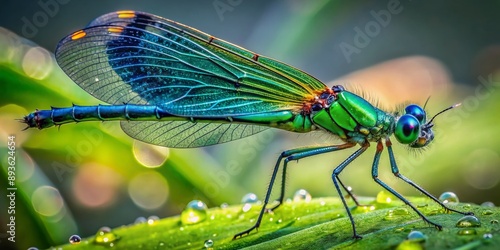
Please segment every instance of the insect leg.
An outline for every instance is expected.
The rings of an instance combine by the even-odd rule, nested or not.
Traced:
[[[407,205],[411,207],[424,221],[434,226],[441,231],[442,227],[442,226],[438,224],[431,221],[424,215],[413,205],[405,198],[400,194],[396,191],[390,187],[378,178],[378,166],[381,154],[383,150],[383,145],[381,141],[377,141],[377,147],[372,167],[372,177],[374,180],[376,182],[385,189],[397,197]],[[391,166],[396,166],[392,164],[393,161],[395,163],[394,155],[390,153],[389,152],[390,162],[391,160]],[[392,149],[387,151],[392,152]]]
[[[341,191],[340,188],[339,184],[340,180],[338,176],[346,166],[350,163],[365,151],[369,147],[369,143],[366,143],[366,144],[356,151],[340,164],[334,170],[332,174],[332,179],[336,189],[343,204],[345,208],[351,223],[353,231],[353,238],[358,239],[362,238],[361,236],[357,234],[354,220]]]
[[[321,154],[340,150],[352,147],[356,144],[352,143],[346,143],[346,144],[331,146],[309,147],[300,148],[289,150],[282,152],[275,165],[271,178],[264,201],[264,203],[256,222],[255,225],[248,229],[235,235],[233,238],[234,239],[241,237],[248,234],[253,230],[257,230],[260,225],[264,212],[267,210],[266,207],[269,201],[273,185],[276,178],[278,170],[284,157],[281,191],[279,199],[278,197],[279,204],[271,209],[276,209],[283,201],[285,189],[284,180],[285,180],[286,168],[289,161],[297,160],[311,156],[317,155]]]
[[[397,177],[401,179],[405,182],[412,186],[425,195],[440,205],[447,211],[452,211],[460,214],[467,215],[473,215],[473,213],[471,212],[462,212],[448,207],[432,195],[427,191],[422,188],[417,184],[403,175],[399,173],[399,170],[395,161],[394,154],[393,155],[392,144],[391,142],[388,138],[386,141],[386,147],[387,147],[390,160],[391,168],[393,174]]]

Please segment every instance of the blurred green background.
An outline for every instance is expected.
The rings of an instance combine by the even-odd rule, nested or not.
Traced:
[[[447,113],[436,120],[436,140],[428,149],[416,152],[399,145],[394,146],[401,172],[437,196],[444,191],[454,191],[462,201],[478,203],[490,201],[500,205],[500,157],[499,106],[500,90],[500,34],[498,30],[500,2],[496,1],[471,2],[395,1],[274,1],[219,0],[209,1],[81,1],[59,0],[22,1],[4,0],[0,9],[0,164],[2,168],[0,172],[0,245],[7,245],[8,201],[6,195],[7,139],[10,134],[16,137],[17,152],[16,246],[22,249],[32,246],[45,248],[51,245],[66,243],[71,234],[92,235],[102,226],[116,227],[134,222],[137,217],[155,215],[163,217],[179,214],[190,200],[199,199],[211,206],[218,206],[223,203],[238,204],[245,193],[253,192],[263,199],[276,158],[284,150],[301,146],[341,143],[333,137],[321,133],[299,134],[270,130],[246,139],[199,149],[167,149],[134,141],[122,132],[118,122],[72,124],[40,131],[34,129],[22,131],[25,126],[16,120],[35,110],[69,106],[73,103],[81,105],[94,105],[101,103],[76,85],[58,68],[52,53],[59,40],[104,13],[124,9],[146,11],[180,22],[254,51],[283,61],[312,74],[329,85],[342,84],[361,92],[391,111],[400,103],[415,102],[422,105],[430,94],[427,112],[431,115],[454,103],[463,102],[461,107]],[[287,198],[300,188],[306,188],[313,196],[336,196],[330,177],[332,169],[353,151],[348,151],[305,159],[289,165]],[[341,179],[359,195],[374,196],[381,188],[371,181],[370,168],[374,150],[370,149],[343,172]],[[421,195],[413,189],[392,177],[385,153],[380,168],[382,179],[405,195]]]

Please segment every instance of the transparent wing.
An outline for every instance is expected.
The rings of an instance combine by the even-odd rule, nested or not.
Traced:
[[[262,56],[189,27],[151,14],[131,11],[121,11],[107,14],[96,19],[85,28],[70,35],[62,40],[56,50],[56,58],[60,66],[70,78],[85,90],[97,98],[111,104],[131,103],[135,104],[156,105],[173,115],[181,117],[203,117],[207,120],[213,119],[213,123],[197,123],[181,120],[158,122],[125,122],[121,124],[124,131],[134,138],[154,144],[172,147],[198,147],[230,141],[260,132],[267,128],[249,124],[236,124],[218,123],[223,119],[233,116],[287,110],[298,113],[304,103],[309,101],[326,88],[324,84],[306,73],[278,61]]]
[[[158,105],[174,115],[185,116],[220,117],[280,110],[299,110],[304,101],[311,100],[314,94],[326,88],[324,84],[302,71],[277,61],[264,57],[191,28],[163,18],[140,12],[123,11],[108,14],[96,19],[86,28],[67,37],[60,42],[56,51],[56,58],[62,69],[81,87],[96,97],[106,102],[114,104],[129,103]]]
[[[135,122],[121,121],[121,128],[130,136],[136,139],[157,145],[169,147],[182,148],[187,148],[200,147],[227,142],[245,137],[264,131],[267,127],[243,124],[200,123],[194,123],[190,121],[177,121],[163,122],[147,121]]]

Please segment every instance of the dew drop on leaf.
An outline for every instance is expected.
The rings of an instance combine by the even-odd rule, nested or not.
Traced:
[[[458,231],[457,234],[460,235],[476,235],[477,233],[475,229],[462,229]]]
[[[134,222],[134,224],[140,224],[148,222],[146,221],[148,220],[144,217],[138,217]]]
[[[376,197],[376,202],[379,203],[384,204],[388,204],[392,202],[392,201],[398,199],[395,196],[388,192],[384,190],[378,193]]]
[[[247,193],[249,194],[244,195],[242,198],[241,202],[244,203],[257,203],[259,201],[256,194],[252,193]]]
[[[109,227],[101,227],[98,231],[95,236],[94,243],[99,245],[108,246],[113,246],[115,241],[117,241],[119,238],[116,234],[115,235]]]
[[[455,193],[451,192],[444,192],[439,196],[439,200],[445,204],[457,204],[459,202],[459,198],[458,197]]]
[[[74,244],[75,245],[80,243],[81,241],[81,237],[78,235],[71,235],[69,239],[70,244]]]
[[[295,202],[300,201],[310,202],[312,198],[310,194],[307,190],[303,189],[298,189],[300,190],[296,191],[293,197],[293,201]]]
[[[490,201],[485,201],[487,202],[483,202],[481,205],[481,206],[486,207],[495,207],[495,204],[494,203]]]
[[[149,216],[147,220],[147,223],[150,225],[155,224],[158,220],[159,222],[159,217],[154,215],[150,216]]]
[[[407,239],[413,241],[419,242],[423,242],[426,241],[427,237],[427,236],[420,231],[415,230],[413,231],[412,231],[408,234]]]
[[[192,200],[194,201],[189,202],[185,209],[182,211],[181,216],[181,222],[186,225],[189,224],[195,224],[205,220],[207,217],[207,208],[206,204],[201,201],[197,200]]]
[[[204,247],[207,248],[212,248],[214,244],[213,240],[209,239],[204,242]]]
[[[466,215],[459,219],[456,224],[456,227],[464,228],[469,227],[480,227],[481,225],[481,223],[478,218],[472,215]]]
[[[489,209],[485,210],[482,212],[482,215],[489,215],[493,214],[493,211]]]

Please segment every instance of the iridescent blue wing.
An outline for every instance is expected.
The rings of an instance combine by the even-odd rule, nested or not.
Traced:
[[[56,58],[60,66],[72,80],[85,90],[97,98],[111,104],[131,103],[157,105],[173,115],[184,117],[224,118],[233,116],[287,110],[298,113],[304,102],[309,101],[326,88],[324,84],[306,73],[280,62],[259,55],[189,27],[151,14],[131,11],[121,11],[104,15],[96,19],[85,28],[70,35],[61,41],[56,50]],[[183,120],[160,122],[122,122],[122,128],[128,134],[137,139],[159,145],[174,147],[193,147],[211,145],[237,139],[263,131],[265,127],[248,124],[195,123]]]
[[[154,15],[138,12],[125,11],[107,14],[90,23],[88,27],[69,36],[62,40],[56,50],[56,57],[60,66],[77,84],[97,98],[111,104],[129,103],[158,105],[170,113],[180,116],[215,117],[257,113],[280,110],[299,110],[304,102],[311,99],[316,93],[325,89],[325,85],[304,72],[282,63],[259,55],[186,26]]]

